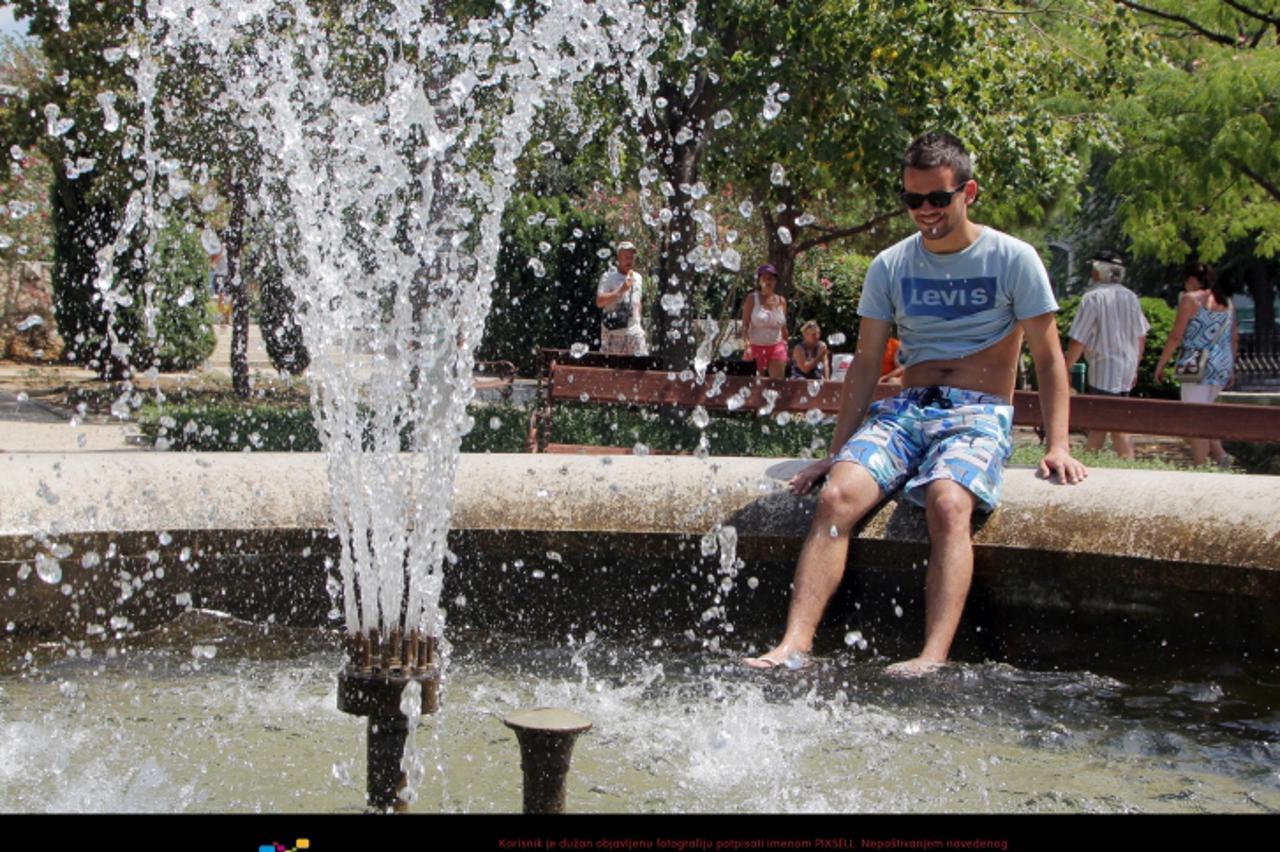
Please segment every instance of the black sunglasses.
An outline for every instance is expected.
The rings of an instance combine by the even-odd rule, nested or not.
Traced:
[[[943,208],[950,205],[954,196],[964,190],[965,184],[950,191],[936,191],[922,194],[903,191],[900,195],[902,202],[911,210],[919,209],[927,200],[933,208]]]

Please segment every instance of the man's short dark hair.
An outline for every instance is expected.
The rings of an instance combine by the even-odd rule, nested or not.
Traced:
[[[913,141],[906,150],[902,163],[903,168],[910,168],[922,170],[944,167],[951,169],[958,184],[963,184],[972,179],[972,161],[969,153],[961,140],[952,134],[938,131],[924,134]]]

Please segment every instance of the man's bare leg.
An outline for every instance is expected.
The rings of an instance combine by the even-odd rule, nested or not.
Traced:
[[[1135,457],[1135,451],[1132,439],[1128,433],[1112,432],[1111,434],[1114,453],[1121,458],[1133,460]]]
[[[784,664],[796,655],[806,655],[811,652],[815,633],[827,604],[838,587],[844,573],[851,529],[881,498],[879,486],[864,467],[850,463],[837,463],[832,469],[819,497],[817,510],[797,565],[785,633],[781,642],[765,654],[744,660],[749,667],[770,668]]]
[[[1191,450],[1193,467],[1200,467],[1204,465],[1208,459],[1210,448],[1210,442],[1208,439],[1196,438],[1186,439]]]
[[[1089,430],[1087,433],[1085,448],[1092,452],[1099,452],[1104,448],[1107,435],[1107,431]]]
[[[973,569],[973,552],[971,536],[971,520],[976,500],[968,490],[952,480],[937,480],[926,486],[926,517],[930,538],[930,557],[926,577],[925,598],[926,602],[925,643],[919,656],[893,665],[889,668],[897,673],[922,674],[940,666],[947,660],[951,644],[957,631],[971,584]]]

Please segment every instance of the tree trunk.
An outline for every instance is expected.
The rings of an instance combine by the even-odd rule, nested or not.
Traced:
[[[696,247],[697,231],[692,215],[692,200],[677,189],[682,185],[690,186],[698,181],[699,153],[691,144],[677,147],[664,171],[664,176],[677,190],[676,196],[668,201],[673,215],[664,233],[655,279],[652,283],[655,297],[651,309],[653,336],[650,347],[674,368],[682,368],[692,364],[696,348],[691,319],[698,281],[696,274],[686,255]],[[684,307],[674,316],[662,306],[663,294],[678,294],[684,297]]]
[[[247,355],[247,342],[249,327],[249,308],[246,289],[241,272],[240,260],[243,246],[246,209],[245,187],[234,173],[228,185],[231,206],[230,217],[223,236],[224,250],[227,256],[228,270],[227,291],[232,301],[232,333],[230,361],[233,389],[238,398],[247,399],[251,393]]]
[[[1275,296],[1275,283],[1271,273],[1271,264],[1255,258],[1249,265],[1248,278],[1248,286],[1255,303],[1255,327],[1254,346],[1256,352],[1270,354],[1276,351],[1275,321],[1276,321],[1274,302]]]

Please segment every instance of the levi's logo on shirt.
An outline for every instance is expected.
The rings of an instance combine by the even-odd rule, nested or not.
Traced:
[[[951,319],[974,314],[995,307],[997,279],[993,276],[967,278],[935,279],[904,276],[902,280],[902,292],[906,314],[910,316],[929,316]]]

